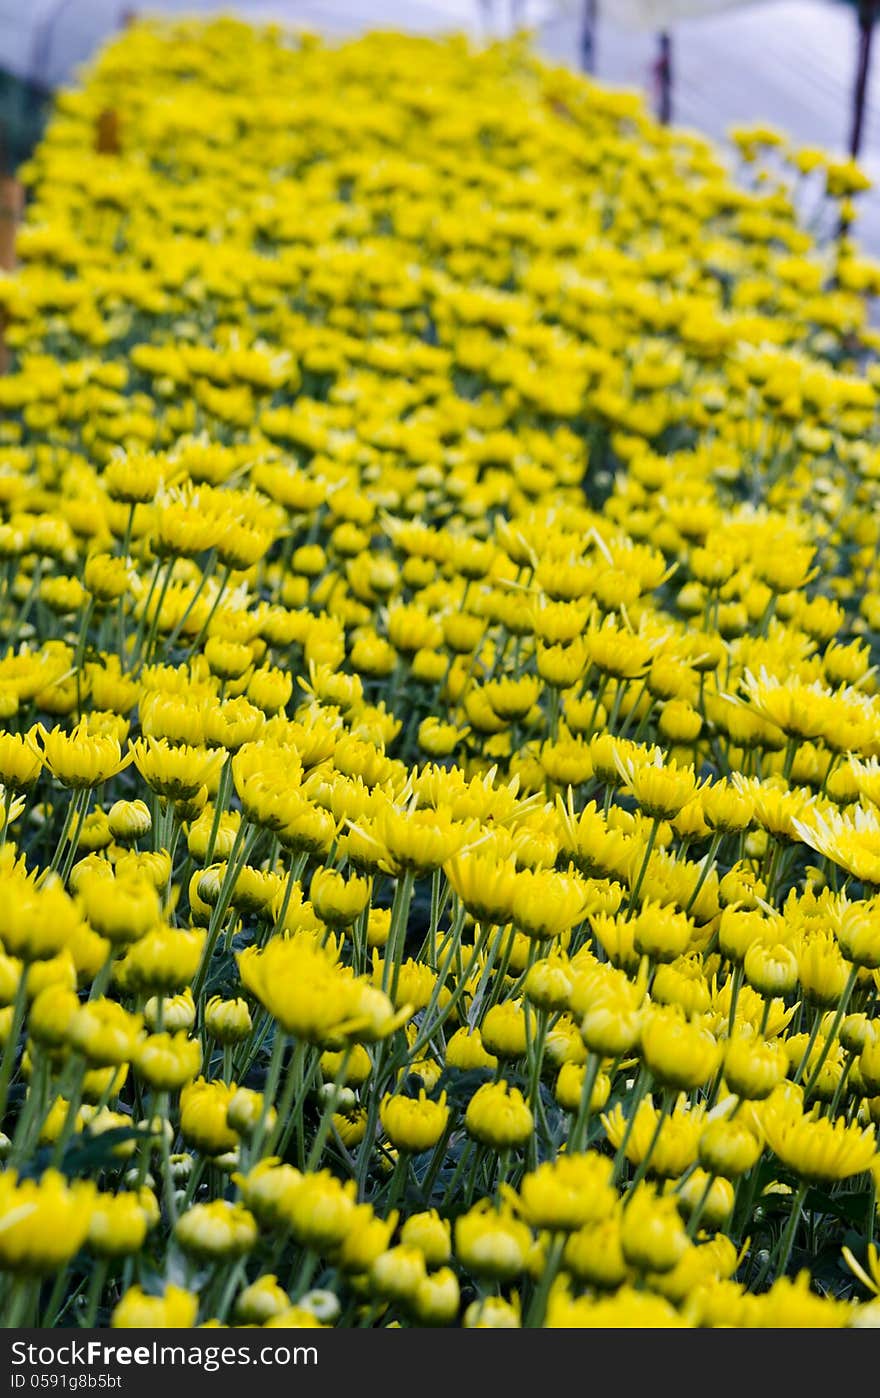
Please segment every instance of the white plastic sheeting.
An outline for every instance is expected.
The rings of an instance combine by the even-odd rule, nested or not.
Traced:
[[[599,0],[599,14],[625,27],[658,31],[673,27],[678,21],[716,15],[722,12],[759,3],[759,0]]]
[[[71,80],[79,66],[123,24],[126,14],[185,15],[233,14],[255,22],[270,21],[319,31],[331,36],[349,35],[376,27],[428,34],[454,30],[468,33],[509,32],[512,23],[538,24],[554,10],[555,0],[292,0],[33,0],[0,0],[0,68],[49,88]]]
[[[48,88],[71,80],[77,67],[122,25],[126,13],[183,14],[234,13],[245,19],[272,20],[336,35],[355,33],[370,27],[393,28],[416,33],[437,33],[454,30],[475,34],[504,33],[521,24],[536,26],[556,12],[575,16],[584,0],[224,0],[0,0],[0,67]],[[712,15],[746,5],[767,4],[769,0],[598,0],[599,19],[627,29],[658,31],[680,20]]]

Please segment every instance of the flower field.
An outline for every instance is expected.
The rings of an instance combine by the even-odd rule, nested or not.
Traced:
[[[877,1200],[880,1105],[880,361],[868,311],[880,277],[849,235],[864,180],[857,169],[759,129],[739,132],[736,172],[699,136],[656,126],[636,98],[540,63],[521,42],[484,49],[378,33],[340,47],[223,22],[134,27],[94,60],[81,89],[60,93],[45,139],[22,174],[30,194],[15,271],[0,282],[7,371],[0,378],[0,1128],[0,1322],[15,1326],[847,1327],[880,1324]]]

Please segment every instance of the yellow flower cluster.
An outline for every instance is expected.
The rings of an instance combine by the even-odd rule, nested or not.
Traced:
[[[880,277],[849,237],[861,172],[757,129],[735,135],[745,164],[736,179],[705,140],[655,126],[638,100],[537,61],[520,42],[485,49],[377,34],[340,46],[226,21],[133,27],[94,62],[83,89],[61,93],[45,138],[22,174],[32,191],[15,274],[0,282],[9,371],[0,380],[0,1305],[4,1325],[85,1325],[862,1326],[880,1324],[876,1204],[880,1110],[880,372],[868,307]],[[808,232],[797,202],[804,190],[818,212]]]

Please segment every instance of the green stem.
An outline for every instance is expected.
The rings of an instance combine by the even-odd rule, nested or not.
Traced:
[[[52,1167],[57,1169],[62,1160],[68,1143],[74,1132],[77,1116],[82,1100],[82,1090],[85,1071],[85,1060],[77,1056],[77,1068],[63,1126],[55,1145],[52,1156]]]
[[[222,817],[228,803],[232,780],[232,753],[229,753],[221,771],[211,828],[204,861],[205,867],[209,867],[212,861]]]
[[[731,988],[731,995],[728,1019],[728,1039],[733,1036],[736,1018],[736,1011],[740,990],[743,982],[744,972],[742,964],[737,964],[733,972]]]
[[[18,1044],[24,1019],[27,1001],[26,970],[22,968],[14,1002],[12,1022],[0,1065],[0,1129],[3,1126],[8,1099],[8,1094],[18,1050]]]
[[[468,1138],[464,1143],[455,1169],[447,1187],[440,1209],[442,1215],[450,1203],[456,1197],[457,1191],[471,1155],[476,1150],[475,1143]]]
[[[308,859],[307,853],[301,853],[292,860],[278,913],[272,929],[272,936],[277,936],[283,927],[285,918],[290,904],[293,890],[297,882],[301,877]],[[368,908],[365,912],[368,916]]]
[[[527,1056],[529,1067],[528,1100],[536,1120],[538,1119],[538,1110],[540,1086],[540,1079],[549,1020],[549,1013],[545,1010],[536,1010],[537,1023],[535,1036],[529,1032],[532,1008],[527,1001],[523,1008],[527,1040]],[[530,1150],[538,1148],[534,1132],[529,1143]]]
[[[231,565],[224,565],[216,596],[209,612],[201,628],[190,649],[190,656],[197,653],[207,632],[219,606],[232,571]]]
[[[166,653],[170,652],[180,635],[213,571],[216,560],[216,554],[212,551],[201,572],[200,580],[182,615],[165,642]]]
[[[460,945],[460,937],[464,914],[463,908],[460,922],[456,919],[456,924],[449,935],[449,948],[445,956],[428,1004],[423,1015],[418,1035],[413,1045],[405,1051],[405,1058],[412,1061],[431,1040],[453,1012],[466,992],[470,973],[477,962],[492,928],[488,925],[481,930],[472,950],[472,954],[449,999],[435,1019],[434,1012],[451,967],[452,961]]]
[[[78,721],[82,716],[82,670],[88,634],[88,629],[94,610],[94,598],[90,595],[84,610],[76,644],[74,659],[74,666],[76,678],[76,715]]]
[[[820,1029],[821,1017],[816,1012],[808,1036],[807,1043],[793,1079],[794,1084],[799,1083],[806,1069]]]
[[[109,1266],[108,1260],[100,1257],[94,1264],[89,1284],[85,1309],[81,1328],[91,1329],[95,1326],[100,1300],[103,1290]]]
[[[652,1156],[659,1140],[663,1125],[671,1109],[673,1101],[673,1093],[667,1089],[663,1095],[659,1109],[654,1130],[646,1152],[634,1175],[627,1200],[631,1199],[636,1186],[644,1179],[649,1169]]]
[[[162,1161],[164,1198],[170,1227],[173,1230],[178,1218],[174,1185],[171,1172],[169,1133],[160,1129],[160,1153]],[[169,1092],[161,1092],[155,1095],[155,1102],[151,1106],[151,1114],[158,1117],[161,1127],[170,1117],[169,1103],[170,1097]]]
[[[776,1277],[779,1278],[785,1274],[792,1250],[803,1203],[808,1186],[806,1181],[801,1181],[793,1200],[791,1212],[778,1246],[766,1261],[753,1290],[759,1290],[773,1265],[774,1257],[778,1251],[779,1258],[776,1268]]]
[[[66,1270],[62,1266],[56,1277],[48,1301],[40,1319],[41,1328],[51,1328],[56,1325],[62,1313],[70,1303],[70,1298],[63,1300],[69,1281],[69,1276]]]
[[[693,890],[684,909],[685,915],[689,914],[697,899],[716,857],[724,832],[716,831],[712,837],[709,848],[703,861]]]
[[[703,1212],[708,1201],[716,1177],[710,1174],[700,1197],[689,1219],[687,1229],[687,1235],[691,1241],[695,1238]]]
[[[297,1106],[301,1109],[301,1100],[304,1081],[304,1069],[305,1059],[309,1046],[305,1041],[296,1040],[289,1065],[286,1080],[278,1108],[276,1123],[270,1135],[267,1150],[268,1155],[283,1154],[298,1122]]]
[[[325,1102],[317,1132],[310,1151],[306,1165],[306,1172],[311,1173],[317,1168],[337,1105],[340,1091],[345,1079],[352,1050],[349,1044],[344,1051],[340,1065],[332,1085],[332,1089]]]
[[[388,1189],[388,1197],[386,1207],[386,1216],[391,1214],[395,1209],[404,1193],[410,1165],[410,1158],[408,1153],[403,1150],[398,1152]]]
[[[565,1241],[565,1236],[556,1234],[551,1242],[542,1276],[535,1291],[525,1324],[527,1328],[542,1328],[544,1322],[550,1291],[559,1269],[562,1258]]]
[[[159,624],[161,610],[170,585],[175,560],[173,556],[168,559],[165,574],[151,619],[147,620],[150,605],[153,599],[156,584],[162,566],[159,560],[153,577],[145,606],[144,621],[147,625],[146,638],[142,646],[138,647],[136,659],[139,663],[139,669],[142,655],[145,663],[150,661]]]
[[[62,854],[67,842],[71,825],[76,814],[77,804],[79,793],[69,798],[61,831],[54,851],[47,872],[55,872],[58,867]]]
[[[568,1148],[569,1154],[583,1150],[588,1128],[591,1101],[601,1064],[600,1055],[590,1052],[585,1063],[580,1103],[569,1137]]]
[[[268,1119],[277,1091],[287,1040],[280,1027],[276,1025],[274,1041],[264,1088],[261,1112],[252,1140],[249,1155],[251,1167],[258,1162],[266,1132]]]
[[[392,908],[386,955],[383,968],[382,989],[394,1000],[397,990],[404,951],[408,920],[414,885],[415,876],[413,870],[406,869],[396,885]]]
[[[635,883],[631,892],[628,904],[630,916],[634,913],[643,882],[645,877],[661,821],[661,817],[653,817],[641,866]]]
[[[825,1062],[838,1033],[856,982],[859,968],[853,964],[850,970],[830,1031],[826,1037],[818,1059],[810,1078],[804,1089],[804,1101],[806,1102],[820,1075]]]
[[[40,1283],[38,1279],[28,1278],[15,1283],[11,1290],[8,1310],[3,1328],[10,1329],[17,1329],[25,1325],[33,1323],[34,1313],[39,1294]]]
[[[60,875],[62,882],[66,885],[75,859],[91,796],[91,788],[84,788],[77,793],[72,803],[76,811],[76,825],[71,827],[69,838],[69,845],[62,864]]]
[[[3,794],[3,807],[2,830],[0,830],[0,851],[4,848],[6,843],[10,818],[11,807],[14,799],[14,793],[8,789],[4,789]]]
[[[630,1112],[622,1139],[614,1157],[612,1179],[615,1184],[618,1182],[625,1159],[625,1154],[635,1122],[636,1113],[647,1090],[650,1074],[643,1066],[639,1072],[634,1088]]]
[[[199,1004],[217,940],[230,905],[236,881],[260,832],[252,827],[243,819],[237,833],[234,845],[227,862],[226,871],[217,902],[212,912],[200,966],[193,984],[193,999]]]
[[[43,1117],[43,1104],[49,1077],[49,1062],[47,1054],[34,1046],[30,1086],[24,1107],[20,1114],[16,1127],[9,1163],[11,1168],[28,1157],[31,1144],[32,1129],[35,1120],[39,1123]]]
[[[244,1275],[246,1263],[244,1259],[238,1259],[231,1271],[218,1304],[215,1318],[222,1323],[225,1319],[236,1291]]]

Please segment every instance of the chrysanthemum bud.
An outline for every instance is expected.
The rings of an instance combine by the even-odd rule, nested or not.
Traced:
[[[246,1002],[240,998],[225,1000],[217,995],[208,1000],[205,1010],[205,1025],[208,1032],[222,1045],[230,1045],[240,1042],[248,1037],[252,1029],[252,1022],[250,1012]]]
[[[404,1220],[401,1230],[401,1240],[404,1244],[418,1248],[422,1252],[428,1267],[438,1267],[448,1261],[451,1253],[451,1227],[449,1221],[440,1217],[435,1209],[424,1212],[413,1214]]]
[[[698,1168],[692,1173],[674,1196],[680,1212],[685,1219],[690,1219],[696,1209],[700,1209],[700,1218],[704,1225],[710,1228],[723,1226],[729,1218],[734,1205],[735,1193],[729,1179],[723,1176],[713,1177],[713,1173]]]
[[[621,1246],[621,1227],[619,1215],[614,1215],[601,1221],[590,1223],[569,1235],[565,1245],[564,1260],[567,1268],[576,1279],[584,1284],[602,1289],[614,1289],[623,1283],[627,1274],[627,1265]]]
[[[174,1230],[175,1240],[184,1251],[201,1259],[235,1258],[249,1252],[257,1240],[257,1228],[253,1216],[242,1206],[224,1199],[220,1199],[207,1203],[195,1205],[179,1218]]]
[[[761,1142],[743,1121],[719,1119],[707,1123],[700,1137],[698,1149],[700,1162],[710,1174],[734,1180],[752,1168],[760,1156],[762,1147]]]
[[[410,1301],[415,1318],[424,1325],[450,1325],[458,1314],[460,1302],[460,1291],[458,1279],[453,1271],[447,1267],[443,1267],[420,1280]]]
[[[665,1272],[675,1266],[690,1245],[677,1211],[674,1199],[669,1196],[659,1196],[651,1186],[642,1184],[636,1187],[623,1210],[621,1228],[621,1246],[627,1262],[641,1271]]]
[[[404,1303],[414,1298],[419,1286],[427,1276],[423,1254],[416,1248],[400,1244],[380,1254],[373,1261],[369,1271],[370,1285],[375,1293],[390,1300]]]
[[[423,1088],[416,1099],[397,1095],[385,1097],[380,1105],[380,1118],[384,1129],[391,1143],[399,1150],[416,1153],[430,1149],[435,1146],[445,1130],[449,1115],[445,1091],[436,1102],[429,1100]]]
[[[509,1089],[506,1081],[502,1080],[496,1083],[488,1083],[479,1088],[471,1099],[465,1114],[465,1125],[468,1133],[483,1144],[502,1150],[522,1144],[530,1138],[533,1128],[532,1114],[519,1089]]]
[[[791,950],[780,944],[768,945],[762,941],[757,941],[745,953],[744,966],[746,980],[761,994],[769,997],[786,994],[792,991],[797,983],[798,975],[797,959]]]
[[[262,1325],[271,1317],[279,1315],[290,1307],[289,1295],[282,1289],[274,1275],[265,1274],[254,1281],[239,1294],[235,1306],[236,1319],[246,1324]]]
[[[525,1269],[532,1243],[532,1236],[529,1228],[508,1211],[495,1209],[490,1200],[483,1200],[457,1219],[454,1231],[456,1252],[462,1264],[477,1275],[501,1281],[510,1280]]]
[[[114,839],[123,844],[130,844],[149,834],[152,828],[152,819],[149,808],[143,800],[126,801],[120,799],[112,805],[107,816],[109,827]]]

